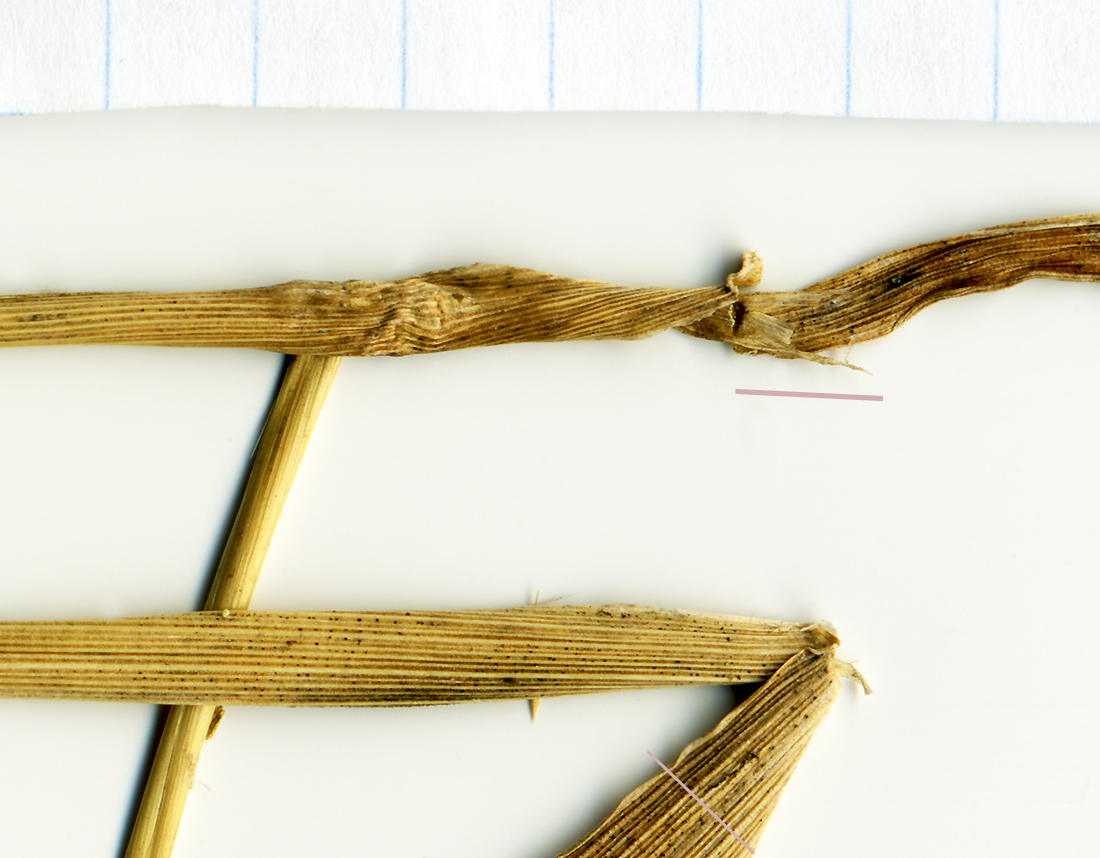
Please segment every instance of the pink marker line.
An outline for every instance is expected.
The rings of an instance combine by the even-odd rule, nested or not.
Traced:
[[[823,399],[855,400],[872,401],[883,401],[883,395],[869,395],[789,391],[750,389],[736,389],[736,394],[745,395],[810,398]]]
[[[647,750],[647,753],[669,776],[735,838],[751,853],[755,855],[755,850],[751,847],[723,820],[712,810],[678,777],[662,762],[651,752]]]

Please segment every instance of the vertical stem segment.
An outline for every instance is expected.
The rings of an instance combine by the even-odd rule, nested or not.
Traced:
[[[248,608],[273,533],[317,418],[340,362],[340,357],[293,357],[261,434],[241,502],[205,604],[206,610],[239,610]],[[171,706],[125,853],[125,858],[167,858],[171,853],[201,750],[215,715],[215,706]]]

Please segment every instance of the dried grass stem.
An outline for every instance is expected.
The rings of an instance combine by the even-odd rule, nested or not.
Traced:
[[[722,285],[696,289],[628,288],[501,265],[471,265],[394,281],[294,282],[266,288],[218,292],[49,294],[0,297],[0,346],[108,343],[174,346],[243,347],[310,355],[400,355],[523,342],[641,338],[672,328],[697,337],[729,343],[737,352],[834,362],[820,353],[886,335],[921,309],[945,298],[1001,289],[1027,279],[1100,280],[1100,215],[1092,214],[1025,222],[987,229],[889,253],[801,290],[786,292],[746,291],[760,281],[762,266],[755,254],[744,254],[741,270]]]
[[[534,607],[495,611],[289,614],[257,612],[208,612],[114,621],[0,624],[0,695],[150,702],[304,706],[423,705],[507,698],[519,699],[666,686],[762,682],[799,649],[828,647],[836,640],[830,628],[622,606],[596,608]]]

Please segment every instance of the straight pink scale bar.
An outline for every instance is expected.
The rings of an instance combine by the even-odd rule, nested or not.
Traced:
[[[755,850],[747,843],[717,814],[693,791],[687,785],[650,751],[646,751],[648,755],[694,800],[746,849],[755,856]]]
[[[748,389],[736,389],[736,395],[747,395],[825,399],[875,401],[883,401],[883,396],[879,395],[846,394],[772,390]]]

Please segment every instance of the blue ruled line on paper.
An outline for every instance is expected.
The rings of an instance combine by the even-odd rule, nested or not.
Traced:
[[[406,109],[407,71],[407,0],[402,0],[401,5],[401,71],[400,94],[400,106],[402,110]]]
[[[105,60],[104,83],[104,110],[110,110],[111,81],[110,78],[111,56],[111,9],[110,0],[105,0]]]
[[[253,0],[253,33],[252,46],[253,50],[252,57],[252,83],[251,106],[257,107],[258,83],[258,62],[259,40],[259,0]]]
[[[555,106],[555,0],[549,0],[549,15],[548,38],[549,57],[548,62],[548,110],[553,111]]]
[[[852,45],[852,17],[851,0],[846,0],[845,49],[845,79],[844,116],[850,116],[851,104],[851,67]]]
[[[992,120],[997,121],[999,117],[999,43],[1000,29],[999,0],[993,0],[993,81],[993,91]]]
[[[701,111],[702,97],[703,53],[703,0],[698,0],[697,7],[697,33],[695,81],[696,85],[696,111]]]

